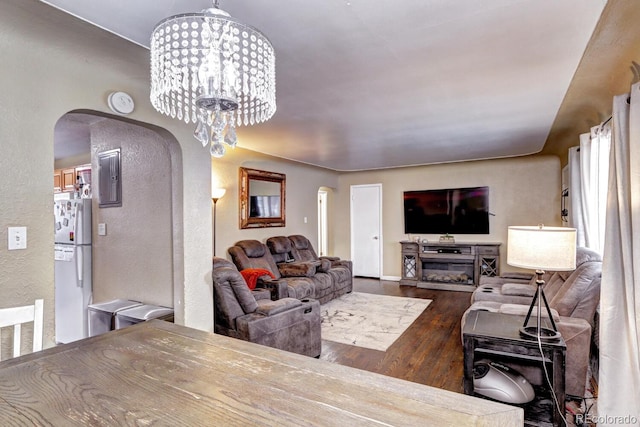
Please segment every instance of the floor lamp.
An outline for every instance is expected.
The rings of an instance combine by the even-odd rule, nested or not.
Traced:
[[[536,270],[537,280],[537,291],[533,298],[523,325],[520,331],[521,337],[532,338],[547,342],[558,340],[560,337],[543,289],[545,282],[543,278],[544,270],[559,271],[570,271],[576,268],[576,229],[565,227],[547,227],[540,226],[508,226],[508,233],[507,264],[512,266]],[[542,304],[544,303],[553,329],[541,327]],[[537,301],[537,321],[535,326],[528,326],[529,320]]]
[[[213,255],[216,256],[216,209],[217,201],[225,195],[226,189],[222,188],[212,188],[212,200],[214,208],[213,213]]]

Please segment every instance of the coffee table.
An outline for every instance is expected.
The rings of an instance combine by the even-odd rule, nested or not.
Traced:
[[[565,372],[566,344],[562,338],[554,342],[541,342],[521,337],[519,331],[524,321],[524,316],[477,310],[467,314],[463,329],[464,363],[464,394],[481,396],[474,393],[473,378],[473,363],[483,358],[513,366],[519,371],[532,383],[536,396],[533,401],[523,405],[515,405],[523,407],[525,414],[525,425],[539,426],[564,425],[561,416],[565,416]],[[543,370],[543,362],[547,368],[551,384],[557,400],[557,406],[554,400]],[[550,327],[548,319],[542,319],[543,326]]]

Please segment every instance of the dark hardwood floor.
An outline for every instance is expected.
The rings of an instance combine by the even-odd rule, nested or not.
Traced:
[[[326,360],[336,363],[386,375],[452,391],[462,393],[463,363],[463,352],[461,340],[460,323],[461,316],[469,306],[471,294],[466,292],[445,291],[421,289],[409,286],[399,286],[398,282],[382,281],[374,279],[354,278],[354,291],[359,292],[430,299],[433,301],[396,342],[385,352],[347,345],[323,340],[322,345]]]

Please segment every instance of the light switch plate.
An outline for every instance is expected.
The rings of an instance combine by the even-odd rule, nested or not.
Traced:
[[[98,226],[98,235],[103,236],[104,236],[107,234],[106,229],[106,223],[99,223]]]
[[[8,250],[18,250],[27,248],[27,227],[8,227]]]

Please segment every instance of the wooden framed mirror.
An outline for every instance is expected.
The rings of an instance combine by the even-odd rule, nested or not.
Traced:
[[[285,227],[285,199],[286,175],[278,173],[240,167],[239,203],[240,213],[240,229],[264,227]]]

